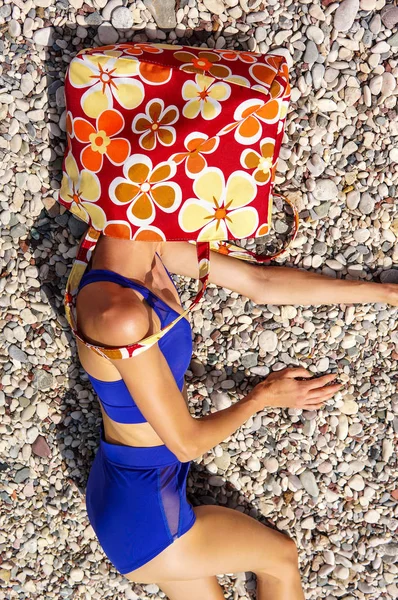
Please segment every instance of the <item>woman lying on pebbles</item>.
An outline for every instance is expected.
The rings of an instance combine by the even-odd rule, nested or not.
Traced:
[[[188,409],[184,376],[192,356],[192,334],[189,321],[183,317],[166,335],[144,352],[125,359],[102,356],[79,341],[79,357],[100,400],[102,415],[100,447],[95,457],[88,480],[86,501],[89,519],[107,556],[119,572],[134,582],[157,583],[170,600],[222,600],[224,596],[216,574],[251,571],[257,575],[257,600],[300,600],[304,598],[300,577],[296,545],[292,539],[231,508],[209,505],[193,507],[186,497],[186,481],[191,461],[208,451],[231,435],[251,417],[266,407],[288,407],[309,410],[319,409],[341,388],[333,374],[316,378],[304,368],[290,368],[272,373],[240,400],[228,408],[199,418],[193,418]],[[140,242],[100,236],[80,285],[76,306],[79,335],[89,343],[106,348],[126,347],[158,331],[182,313],[180,298],[169,272],[193,278],[198,278],[196,248],[188,242]],[[259,304],[288,305],[373,303],[377,302],[398,305],[396,286],[358,281],[335,280],[321,275],[285,267],[260,267],[212,252],[210,282],[239,293]]]

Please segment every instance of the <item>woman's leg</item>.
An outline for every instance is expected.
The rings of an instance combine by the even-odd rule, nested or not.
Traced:
[[[220,590],[215,586],[214,575],[252,571],[257,575],[258,581],[257,600],[304,600],[298,567],[298,558],[295,543],[288,537],[262,524],[255,519],[239,511],[224,507],[206,505],[193,508],[197,518],[192,528],[180,538],[176,540],[156,557],[145,565],[127,575],[132,581],[143,583],[156,582],[169,596],[170,600],[183,600],[183,598],[195,598],[195,581],[200,580],[202,586],[213,586],[212,594],[201,595],[208,600],[220,600]],[[179,589],[183,590],[186,595],[180,594]]]

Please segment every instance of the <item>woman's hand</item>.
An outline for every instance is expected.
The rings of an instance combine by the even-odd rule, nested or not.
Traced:
[[[331,398],[338,391],[344,386],[340,384],[328,385],[338,376],[335,374],[331,374],[316,378],[314,378],[312,373],[303,368],[288,368],[271,374],[263,381],[252,390],[251,394],[259,405],[258,411],[270,406],[296,408],[308,410],[315,410],[323,407],[325,401]],[[305,381],[295,379],[297,378],[305,378]]]

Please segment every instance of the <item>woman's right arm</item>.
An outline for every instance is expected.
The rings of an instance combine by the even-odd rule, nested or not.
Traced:
[[[304,369],[287,369],[271,375],[258,385],[246,396],[228,408],[200,418],[192,417],[165,358],[158,345],[154,343],[152,347],[128,359],[119,359],[111,361],[118,370],[133,398],[143,415],[166,445],[182,462],[189,461],[205,453],[231,435],[254,414],[268,406],[290,407],[311,409],[318,408],[338,390],[340,386],[324,386],[334,379],[335,375],[329,375],[309,381],[297,381],[294,377],[308,378],[313,376]],[[133,343],[148,335],[149,323],[147,313],[141,310],[142,305],[136,307],[136,319],[126,318],[126,313],[120,310],[115,312],[104,323],[102,319],[94,319],[95,327],[90,331],[85,330],[94,343],[110,346],[120,346]]]

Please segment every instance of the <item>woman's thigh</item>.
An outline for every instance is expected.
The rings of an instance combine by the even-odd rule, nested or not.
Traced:
[[[267,573],[277,578],[289,575],[289,572],[297,571],[297,552],[295,544],[289,537],[262,524],[253,518],[236,510],[219,506],[205,505],[193,508],[197,518],[192,528],[145,565],[126,575],[130,580],[142,583],[176,581],[183,581],[207,578],[215,575],[248,571],[256,573]]]
[[[162,591],[164,592],[169,600],[225,600],[225,596],[216,576],[213,576],[200,579],[185,581],[173,581],[157,582]]]

